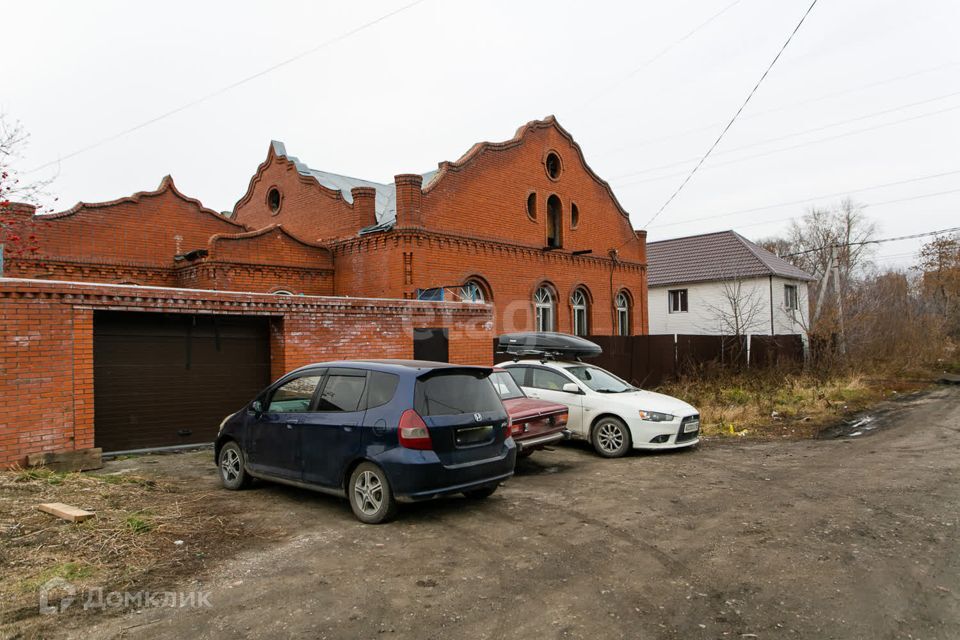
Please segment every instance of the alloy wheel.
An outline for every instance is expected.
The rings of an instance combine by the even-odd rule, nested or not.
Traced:
[[[597,442],[600,448],[606,453],[612,454],[617,452],[623,447],[624,441],[624,434],[619,426],[610,422],[604,422],[598,427],[597,438]]]
[[[242,470],[240,456],[233,448],[227,450],[222,454],[221,465],[221,472],[225,481],[229,483],[235,482],[240,475]]]
[[[356,478],[354,486],[355,501],[360,511],[366,515],[371,516],[375,514],[380,510],[383,503],[383,486],[379,477],[373,471],[365,470]]]

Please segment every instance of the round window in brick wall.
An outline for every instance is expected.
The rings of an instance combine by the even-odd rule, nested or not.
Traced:
[[[282,202],[282,196],[280,192],[276,187],[272,187],[268,192],[267,197],[267,202],[270,209],[273,214],[277,214],[280,210]]]
[[[547,155],[545,161],[545,166],[548,177],[553,180],[559,179],[562,169],[562,164],[560,158],[556,153],[551,151]]]

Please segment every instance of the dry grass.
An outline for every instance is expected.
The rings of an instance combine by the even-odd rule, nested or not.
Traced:
[[[60,576],[82,589],[100,586],[106,590],[171,584],[172,580],[197,570],[213,548],[232,545],[242,532],[231,527],[228,520],[209,510],[217,501],[208,493],[199,493],[170,479],[160,481],[129,473],[57,473],[43,468],[0,472],[0,501],[4,506],[0,519],[0,600],[3,604],[3,624],[37,615],[37,589],[49,579]],[[43,502],[62,502],[96,512],[96,517],[81,523],[71,523],[38,511],[36,505]]]
[[[827,426],[846,416],[863,410],[879,401],[893,398],[925,387],[926,383],[904,378],[885,379],[871,378],[859,373],[844,372],[822,377],[799,373],[744,372],[712,375],[685,379],[665,385],[661,391],[689,402],[700,410],[702,433],[708,437],[745,437],[762,439],[788,437],[813,437]]]

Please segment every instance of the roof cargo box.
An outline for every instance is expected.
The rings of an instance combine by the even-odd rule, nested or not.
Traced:
[[[599,356],[602,352],[601,346],[578,336],[553,332],[522,332],[501,335],[498,339],[498,351],[519,357],[528,356],[546,356],[561,359],[579,359]]]

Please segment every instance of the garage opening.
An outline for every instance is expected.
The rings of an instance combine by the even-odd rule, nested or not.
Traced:
[[[413,348],[415,360],[423,360],[439,362],[449,362],[449,333],[447,328],[414,328],[414,341]]]
[[[240,408],[270,383],[269,319],[234,316],[119,312],[94,312],[94,445],[108,452],[212,442],[224,417]]]

